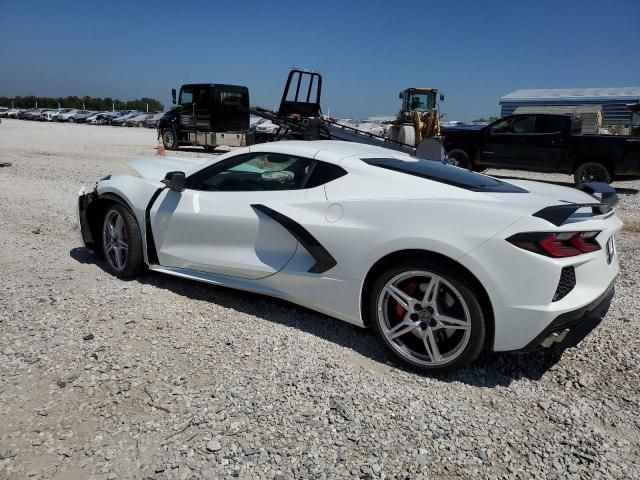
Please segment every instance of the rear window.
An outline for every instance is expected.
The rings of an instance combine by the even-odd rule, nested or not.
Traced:
[[[433,161],[420,159],[413,157],[409,160],[405,160],[394,158],[362,158],[364,162],[370,165],[419,177],[473,191],[484,192],[524,193],[528,192],[521,188],[499,180],[472,172]]]

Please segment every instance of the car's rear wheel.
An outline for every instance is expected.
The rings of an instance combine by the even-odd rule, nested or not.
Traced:
[[[484,346],[486,331],[484,316],[477,295],[467,278],[455,269],[448,268],[428,260],[416,259],[386,270],[375,282],[369,302],[369,314],[376,331],[390,352],[400,359],[421,370],[437,373],[448,371],[467,365],[477,358]]]
[[[107,261],[108,269],[111,273],[121,278],[134,277],[143,271],[144,265],[141,236],[136,220],[129,210],[120,204],[113,204],[107,208],[104,216],[102,232],[102,246],[104,255]]]
[[[580,185],[584,183],[596,182],[611,183],[611,175],[608,169],[603,164],[596,162],[588,162],[577,167],[574,173],[574,181],[576,185]]]
[[[173,128],[167,128],[162,131],[162,139],[165,149],[170,150],[177,150],[178,146],[178,142],[176,133]]]

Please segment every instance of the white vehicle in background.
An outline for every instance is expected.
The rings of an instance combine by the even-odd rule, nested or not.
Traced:
[[[56,110],[50,115],[51,122],[52,121],[59,121],[61,115],[74,111],[74,109],[68,108],[60,108]]]
[[[10,118],[16,118],[21,109],[17,108],[13,108],[9,109],[2,114],[3,117]]]
[[[553,345],[574,346],[600,322],[611,301],[615,279],[619,271],[614,235],[623,226],[613,210],[618,195],[607,184],[584,184],[581,190],[530,181],[498,179],[375,146],[334,141],[280,141],[240,149],[213,159],[167,157],[138,159],[131,163],[140,176],[108,176],[100,180],[93,191],[80,193],[78,209],[83,244],[106,256],[107,269],[119,278],[132,277],[149,270],[282,298],[359,326],[372,326],[390,352],[409,364],[425,371],[438,372],[469,365],[483,350],[524,352]]]
[[[96,112],[92,115],[86,118],[85,123],[90,124],[99,124],[99,120],[106,114],[110,112],[106,111],[99,111],[101,112]]]
[[[59,114],[54,117],[56,121],[63,122],[67,122],[76,114],[80,112],[86,112],[85,110],[69,109],[69,110],[63,113]]]
[[[131,117],[125,121],[124,125],[128,127],[140,127],[144,126],[145,121],[155,115],[155,113],[140,113]]]

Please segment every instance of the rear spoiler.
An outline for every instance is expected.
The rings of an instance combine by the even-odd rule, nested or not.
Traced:
[[[592,196],[598,203],[583,203],[585,204],[570,203],[546,207],[533,214],[533,216],[544,219],[557,226],[561,225],[579,209],[590,206],[594,215],[601,215],[610,212],[619,200],[616,192],[609,184],[598,182],[591,182],[582,184],[577,188]]]

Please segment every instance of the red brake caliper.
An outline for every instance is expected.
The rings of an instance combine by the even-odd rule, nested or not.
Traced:
[[[412,281],[401,287],[400,286],[400,290],[401,290],[409,295],[413,295],[418,287],[418,282]],[[406,312],[404,308],[398,303],[397,303],[395,307],[395,311],[399,320],[403,319]]]

